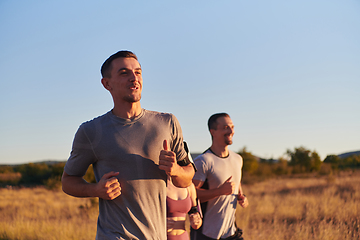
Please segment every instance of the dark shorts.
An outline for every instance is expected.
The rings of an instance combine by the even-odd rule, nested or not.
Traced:
[[[191,229],[190,235],[190,239],[193,240],[215,240],[217,239],[210,238],[202,234],[201,229],[197,230],[195,230]],[[242,233],[243,233],[242,229],[238,228],[237,229],[234,235],[231,236],[226,238],[221,238],[218,240],[244,240],[243,236],[242,238]]]

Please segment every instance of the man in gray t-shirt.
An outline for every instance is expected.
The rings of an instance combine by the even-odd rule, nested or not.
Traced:
[[[188,187],[195,172],[184,148],[182,132],[175,115],[145,110],[141,107],[140,103],[142,88],[142,76],[141,67],[134,53],[127,51],[119,51],[108,58],[104,63],[101,69],[102,77],[101,83],[110,93],[114,102],[114,108],[107,113],[90,121],[81,124],[75,136],[71,154],[65,166],[62,180],[63,192],[76,197],[99,197],[99,213],[96,239],[166,239],[166,183],[167,175],[171,176],[174,185],[180,187]],[[83,177],[91,163],[93,167],[97,183],[92,184],[85,181]]]
[[[201,240],[214,239],[242,239],[242,233],[237,228],[235,222],[235,214],[237,202],[244,208],[248,206],[248,201],[241,187],[241,172],[243,164],[242,156],[228,149],[228,145],[232,145],[232,138],[234,134],[234,125],[229,115],[225,113],[213,114],[209,119],[208,125],[212,140],[212,146],[202,154],[197,157],[194,161],[197,171],[193,178],[193,182],[197,190],[197,195],[202,204],[204,218],[202,227],[198,230],[191,229],[191,239]]]

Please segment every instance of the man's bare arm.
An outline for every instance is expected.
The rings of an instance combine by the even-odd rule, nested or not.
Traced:
[[[184,188],[190,186],[192,182],[192,178],[193,178],[195,172],[194,168],[192,164],[188,164],[187,166],[181,166],[177,165],[181,168],[177,171],[177,175],[175,175],[171,176],[172,182],[176,187]]]
[[[63,191],[69,195],[76,197],[97,197],[108,200],[113,200],[121,194],[121,190],[120,185],[116,177],[120,173],[116,172],[110,172],[106,174],[102,177],[98,183],[89,183],[82,178],[83,177],[69,175],[64,171],[62,178],[62,187]]]
[[[234,183],[230,181],[232,177],[229,177],[222,185],[217,188],[211,189],[203,189],[201,188],[204,183],[205,182],[193,179],[193,182],[195,186],[197,193],[197,197],[199,198],[200,202],[206,202],[212,199],[222,195],[229,195],[234,193],[234,188],[235,190]]]

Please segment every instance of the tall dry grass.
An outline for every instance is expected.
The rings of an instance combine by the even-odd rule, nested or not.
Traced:
[[[30,188],[14,189],[8,188],[0,189],[0,240],[46,240],[68,240],[95,239],[96,229],[96,224],[98,211],[97,204],[94,204],[94,199],[78,198],[71,197],[65,194],[61,190],[53,191],[38,187],[40,188]]]
[[[245,209],[239,208],[237,212],[237,225],[244,230],[244,240],[331,240],[360,239],[360,173],[356,172],[332,177],[323,177],[274,179],[250,185],[243,186],[250,202],[249,207]],[[7,189],[0,189],[0,239],[17,240],[40,240],[45,239],[54,240],[59,239],[68,240],[94,239],[96,232],[96,223],[98,211],[96,202],[92,199],[75,198],[68,196],[59,190],[51,191],[44,188],[37,188]]]
[[[247,209],[237,209],[237,225],[244,230],[244,238],[247,240],[302,240],[306,239],[321,240],[331,240],[360,239],[360,176],[359,172],[351,172],[337,176],[323,177],[278,179],[274,179],[259,183],[243,186],[244,190],[247,194],[250,204]]]

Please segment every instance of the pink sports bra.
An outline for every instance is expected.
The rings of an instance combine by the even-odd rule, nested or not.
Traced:
[[[186,214],[190,211],[192,204],[190,197],[190,196],[189,192],[188,195],[185,199],[181,200],[175,200],[168,197],[167,197],[166,201],[167,207],[167,217],[186,217]]]

